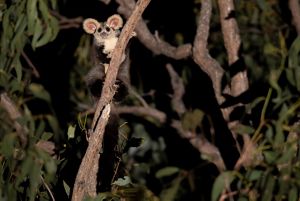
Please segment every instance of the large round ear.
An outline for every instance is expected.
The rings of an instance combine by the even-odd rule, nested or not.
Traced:
[[[120,15],[116,14],[108,18],[106,23],[107,25],[108,26],[116,30],[116,29],[120,29],[123,25],[123,21]]]
[[[84,20],[83,24],[83,28],[86,32],[90,34],[94,34],[95,32],[101,25],[97,20],[91,18],[87,18],[89,19]]]

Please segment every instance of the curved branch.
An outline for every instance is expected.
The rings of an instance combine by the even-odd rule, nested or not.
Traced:
[[[165,113],[156,109],[150,107],[134,106],[119,106],[116,111],[120,114],[133,114],[137,116],[142,117],[149,116],[159,121],[159,123],[165,123],[167,118]]]
[[[212,12],[212,5],[211,0],[203,0],[201,4],[201,10],[199,18],[198,18],[196,35],[194,41],[193,52],[193,56],[195,63],[197,63],[203,71],[207,73],[210,78],[212,82],[216,98],[220,105],[224,100],[221,94],[221,81],[224,71],[218,62],[210,56],[207,45],[208,35],[209,37],[210,20]]]
[[[190,56],[192,47],[191,44],[185,44],[178,47],[175,47],[164,41],[159,38],[157,34],[152,34],[148,28],[144,20],[139,20],[135,30],[137,34],[137,37],[140,41],[143,44],[150,50],[155,54],[158,55],[162,54],[169,57],[177,60],[186,58]],[[128,18],[131,14],[135,4],[134,0],[116,0],[119,4],[118,12]]]

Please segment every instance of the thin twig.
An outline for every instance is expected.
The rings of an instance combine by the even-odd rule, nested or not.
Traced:
[[[57,12],[53,10],[51,10],[50,13],[59,20],[59,25],[61,30],[62,29],[77,28],[81,27],[82,21],[83,23],[83,19],[80,15],[80,17],[72,18],[68,18],[64,16],[63,16]]]
[[[51,197],[52,201],[56,201],[55,200],[54,196],[49,187],[48,184],[47,184],[41,174],[40,177],[42,181],[43,184],[47,190]]]
[[[39,73],[36,68],[35,66],[24,51],[22,51],[21,54],[27,63],[32,69],[34,71],[32,71],[35,76],[35,77],[39,78],[40,77]]]

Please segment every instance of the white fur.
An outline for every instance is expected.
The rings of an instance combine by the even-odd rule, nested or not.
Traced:
[[[103,52],[106,54],[111,54],[111,53],[115,48],[116,44],[118,40],[118,38],[116,37],[111,37],[113,38],[106,39],[104,42],[104,48]]]

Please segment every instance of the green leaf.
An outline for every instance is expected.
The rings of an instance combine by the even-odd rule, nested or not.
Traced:
[[[269,164],[273,164],[276,160],[278,157],[278,153],[271,151],[264,151],[263,154],[267,163]]]
[[[265,184],[264,190],[262,196],[262,200],[265,201],[270,201],[275,199],[272,199],[273,197],[273,192],[275,185],[275,177],[274,179],[273,175],[269,174],[268,177],[267,181],[266,182],[266,186]]]
[[[60,29],[58,20],[54,17],[50,15],[49,18],[49,26],[51,26],[52,33],[52,37],[51,37],[50,41],[53,41],[57,36]]]
[[[228,188],[233,180],[234,180],[234,176],[233,172],[228,171],[226,172],[222,172],[216,179],[213,185],[211,199],[213,201],[217,201],[223,191],[224,190]]]
[[[43,133],[45,129],[45,125],[46,126],[44,121],[42,119],[39,123],[35,133],[36,133],[36,136],[40,137]]]
[[[50,132],[43,132],[42,137],[41,135],[41,139],[47,141],[52,137],[53,137],[54,134]]]
[[[38,8],[42,15],[44,24],[46,27],[45,34],[43,34],[41,38],[36,42],[36,44],[35,48],[40,47],[46,44],[51,41],[52,38],[54,33],[53,34],[53,29],[50,24],[50,18],[51,18],[48,7],[45,1],[46,0],[38,0],[39,4]]]
[[[286,150],[283,152],[281,157],[277,160],[277,164],[285,164],[289,162],[291,162],[294,157],[295,156],[296,156],[297,149],[295,145],[294,147],[293,145],[289,143],[289,146],[287,146],[287,150]]]
[[[51,115],[46,115],[46,117],[48,121],[48,124],[49,122],[51,128],[55,134],[59,133],[59,124],[56,118]]]
[[[249,177],[249,181],[253,181],[257,180],[262,176],[263,172],[260,170],[252,170],[250,173]]]
[[[63,180],[63,184],[65,191],[68,196],[69,198],[70,196],[70,188],[68,184]]]
[[[51,98],[49,93],[44,89],[43,85],[42,85],[35,83],[31,83],[29,86],[29,88],[33,95],[37,98],[44,100],[49,103],[51,102]]]
[[[12,157],[14,152],[15,144],[17,141],[17,136],[15,134],[11,133],[9,134],[4,135],[4,137],[1,142],[0,146],[1,154],[2,155],[7,158],[11,158]]]
[[[164,201],[172,201],[176,200],[177,195],[179,190],[180,190],[180,185],[184,177],[179,177],[175,178],[172,182],[170,187],[166,189],[164,189],[161,193],[160,197],[161,199],[159,200]]]
[[[297,201],[298,197],[298,188],[294,186],[289,190],[288,199],[288,201]]]
[[[16,176],[16,184],[17,186],[21,184],[21,183],[25,181],[28,175],[31,170],[32,166],[33,166],[34,162],[31,156],[31,153],[27,154],[24,160],[22,161],[20,170],[21,170],[19,175],[18,176],[17,178]]]
[[[295,68],[295,73],[296,83],[296,87],[299,93],[300,91],[300,78],[299,80],[300,76],[300,66],[297,67],[299,68]]]
[[[114,184],[112,185],[122,186],[126,186],[132,183],[130,177],[126,176],[122,177],[124,178],[119,178],[111,184]]]
[[[295,68],[287,68],[286,70],[285,68],[286,77],[288,81],[292,86],[296,87],[295,71]]]
[[[299,55],[298,56],[300,49],[300,36],[298,36],[293,42],[289,50],[288,55],[288,67],[290,68],[294,68],[299,65],[298,57]]]
[[[26,10],[28,27],[28,34],[31,35],[34,33],[36,25],[35,25],[37,21],[38,17],[37,6],[37,0],[27,0]]]
[[[37,161],[35,161],[31,164],[30,168],[29,177],[30,181],[29,198],[30,201],[34,201],[35,199],[36,193],[37,195],[37,190],[38,186],[41,182],[40,176],[41,174],[41,164],[37,163]]]
[[[253,127],[246,125],[239,124],[235,129],[235,131],[239,134],[252,134],[256,131],[255,130]]]
[[[53,9],[55,9],[57,5],[57,1],[55,0],[50,0],[52,10]]]
[[[185,130],[189,130],[193,131],[199,126],[200,126],[204,116],[205,115],[204,112],[198,109],[196,109],[190,112],[186,112],[183,117],[182,120],[182,125],[184,129]]]
[[[246,105],[247,111],[252,112],[250,111],[254,108],[260,103],[264,101],[265,101],[265,97],[258,97],[254,99],[251,103]]]
[[[179,172],[181,170],[177,167],[173,167],[169,166],[171,167],[165,167],[161,169],[156,172],[155,177],[159,179],[161,178],[170,176],[175,174]]]
[[[31,45],[34,50],[37,44],[38,38],[39,40],[43,32],[43,28],[41,20],[39,18],[37,19],[36,20],[36,24],[35,24],[33,36],[31,44]]]
[[[45,35],[44,33],[41,37],[36,43],[34,48],[37,48],[43,46],[49,42],[50,42],[52,36],[52,32],[51,27],[47,26],[45,33]]]
[[[71,125],[68,127],[67,136],[68,134],[68,139],[73,139],[75,136],[76,124],[75,126]]]
[[[267,43],[264,47],[264,54],[269,55],[277,55],[280,51],[279,49],[272,44],[271,43]]]
[[[47,157],[47,160],[43,160],[45,161],[45,168],[48,174],[53,175],[55,174],[57,170],[57,166],[54,159],[50,158],[52,157]],[[47,152],[46,154],[48,154]]]
[[[17,81],[20,83],[22,79],[22,67],[21,63],[19,59],[20,58],[16,56],[14,60],[14,66],[16,73],[17,77]]]

